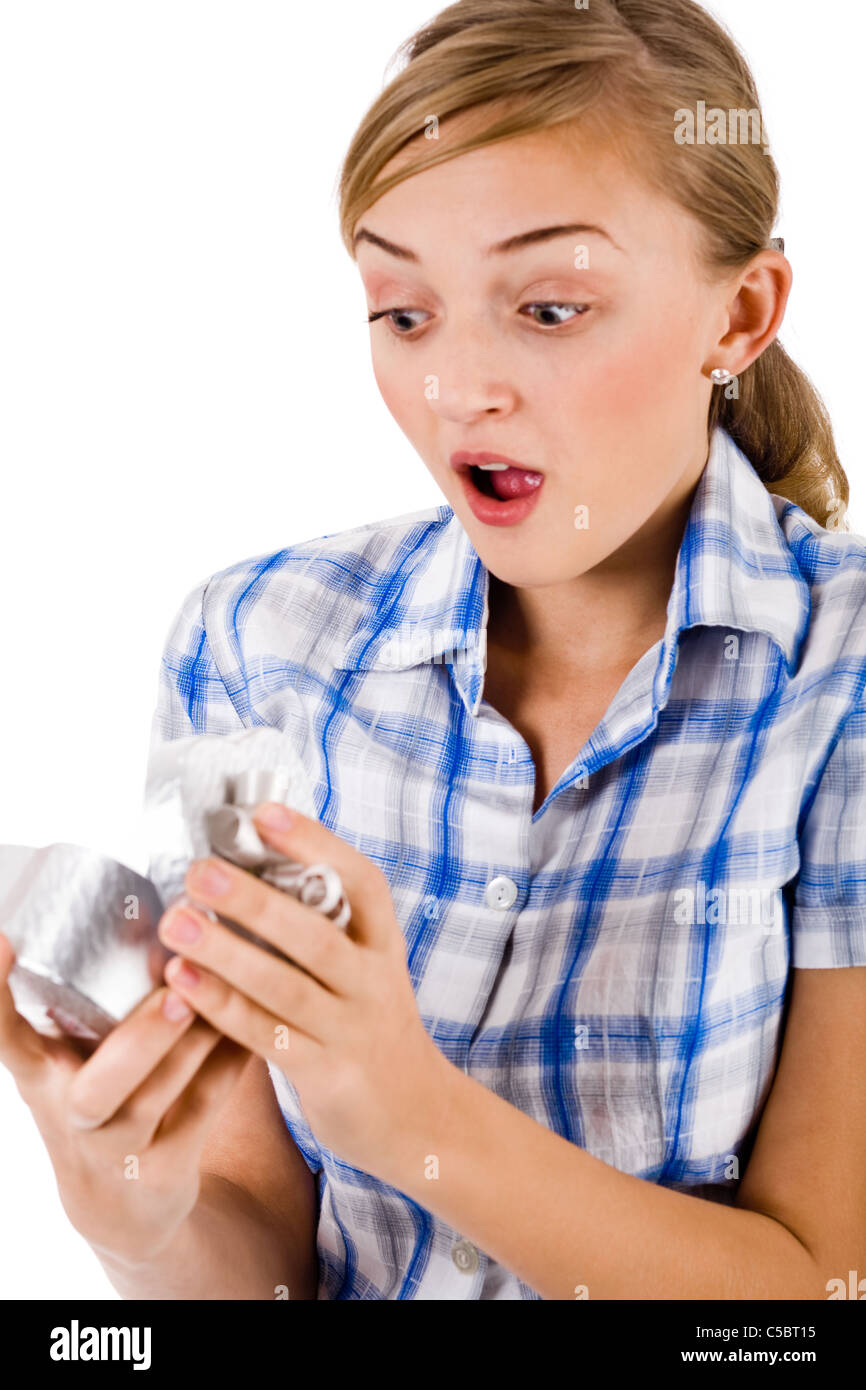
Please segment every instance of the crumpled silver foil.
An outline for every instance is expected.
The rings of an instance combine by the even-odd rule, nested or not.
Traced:
[[[315,908],[341,929],[349,924],[350,910],[335,869],[325,864],[306,865],[289,859],[259,839],[251,813],[263,801],[278,801],[313,819],[317,818],[309,779],[292,741],[283,731],[266,725],[228,735],[200,735],[164,743],[152,751],[145,791],[146,830],[150,849],[149,875],[167,903],[184,895],[183,881],[191,860],[216,853]]]
[[[9,983],[16,1008],[42,1034],[100,1041],[162,981],[163,968],[171,953],[158,941],[157,926],[165,908],[190,898],[183,886],[191,860],[215,854],[232,862],[317,910],[339,928],[347,927],[351,911],[336,871],[326,863],[309,866],[288,859],[260,840],[251,813],[262,800],[277,800],[315,819],[315,808],[307,774],[293,745],[281,730],[263,726],[229,735],[194,735],[152,747],[143,803],[149,855],[148,877],[96,851],[68,843],[38,847],[0,845],[0,927],[17,952]],[[210,916],[279,957],[283,953],[248,929],[206,908]]]
[[[64,1034],[98,1042],[159,983],[170,954],[156,936],[163,905],[152,882],[121,863],[96,851],[75,844],[55,843],[41,848],[0,845],[0,928],[14,947],[17,957],[8,981],[16,1009],[41,1033],[58,1038]]]

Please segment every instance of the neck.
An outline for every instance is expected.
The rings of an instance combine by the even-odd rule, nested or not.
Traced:
[[[505,659],[529,663],[535,671],[586,670],[588,666],[611,667],[633,663],[635,650],[646,651],[662,636],[680,547],[694,496],[704,466],[687,480],[674,498],[619,549],[589,572],[556,585],[527,589],[508,585],[491,574],[488,643]]]

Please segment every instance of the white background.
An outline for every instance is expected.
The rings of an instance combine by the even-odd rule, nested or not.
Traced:
[[[145,867],[141,798],[161,647],[181,598],[200,578],[246,557],[444,500],[379,397],[369,360],[369,333],[361,279],[338,239],[336,185],[341,158],[399,43],[436,10],[431,0],[378,0],[372,7],[341,0],[322,6],[265,3],[5,0],[0,6],[0,444],[4,493],[0,518],[3,618],[1,843],[40,845],[62,840],[92,846],[141,870]],[[796,277],[781,340],[825,396],[852,489],[851,524],[866,530],[866,478],[859,429],[863,326],[861,89],[862,17],[850,0],[718,0],[710,8],[734,32],[755,72],[784,189],[779,224]],[[0,1066],[0,1299],[116,1298],[96,1259],[65,1218],[46,1150],[8,1072]]]

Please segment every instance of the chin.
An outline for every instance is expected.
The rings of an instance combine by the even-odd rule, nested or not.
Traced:
[[[535,555],[523,549],[518,561],[510,563],[493,554],[486,553],[476,545],[481,561],[493,576],[503,584],[522,589],[548,588],[573,580],[592,568],[593,561],[581,564],[575,557],[564,557],[559,564],[552,562],[549,547]]]

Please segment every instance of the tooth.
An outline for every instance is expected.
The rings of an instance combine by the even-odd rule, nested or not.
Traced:
[[[483,471],[505,471],[511,466],[503,463],[488,463],[490,464],[478,465],[479,469]]]

